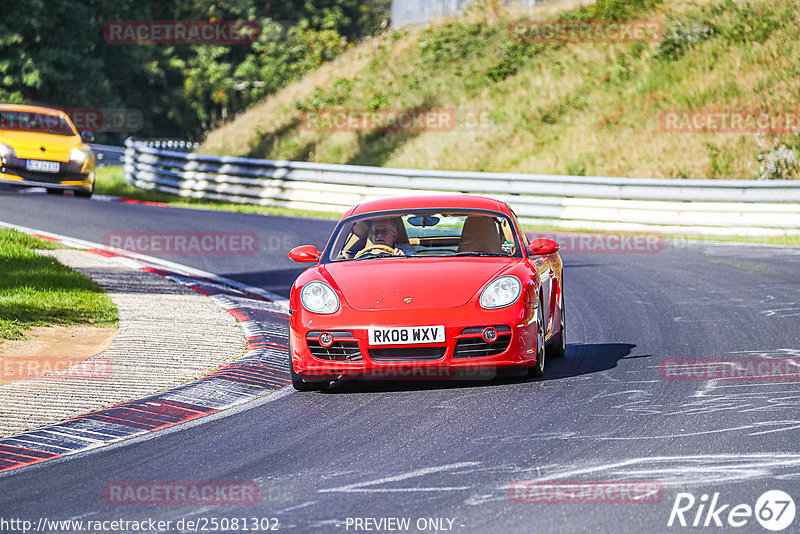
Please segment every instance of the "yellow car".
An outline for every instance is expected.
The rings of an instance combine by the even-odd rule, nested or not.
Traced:
[[[78,133],[74,125],[65,112],[55,109],[22,105],[0,104],[0,183],[9,183],[45,187],[49,194],[62,194],[66,190],[73,190],[76,196],[91,197],[94,188],[95,168],[95,156],[86,143],[94,140],[90,132]]]

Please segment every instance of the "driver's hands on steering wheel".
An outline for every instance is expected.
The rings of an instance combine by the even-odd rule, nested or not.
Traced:
[[[403,252],[390,246],[381,244],[374,244],[366,247],[361,250],[355,255],[355,260],[361,257],[368,252],[375,254],[384,253],[394,255],[394,256],[405,255]]]
[[[375,244],[366,247],[355,254],[354,259],[358,259],[368,252],[374,255],[382,253],[390,254],[394,256],[405,256],[405,253],[401,249],[397,248],[393,248],[387,245]]]

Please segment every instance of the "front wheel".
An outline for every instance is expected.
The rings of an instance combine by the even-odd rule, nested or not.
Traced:
[[[293,365],[291,342],[290,340],[289,349],[290,373],[292,386],[295,390],[303,392],[314,391],[322,391],[328,388],[330,382],[326,381],[312,382],[314,381],[309,382],[305,381],[300,375],[295,372]]]
[[[87,198],[91,198],[93,194],[93,191],[89,191],[80,189],[82,190],[75,190],[74,194],[75,194],[76,197]]]
[[[307,382],[299,375],[294,371],[293,366],[290,365],[291,382],[294,389],[301,392],[316,391],[321,391],[327,389],[329,382]]]
[[[529,368],[529,376],[536,378],[542,377],[544,373],[546,352],[542,304],[542,300],[540,297],[537,309],[537,330],[536,365]]]

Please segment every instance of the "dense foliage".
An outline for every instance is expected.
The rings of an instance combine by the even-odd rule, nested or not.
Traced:
[[[71,109],[128,109],[142,112],[143,124],[138,136],[197,138],[222,119],[246,107],[341,53],[351,42],[378,31],[388,14],[388,0],[303,0],[287,1],[239,0],[178,0],[169,3],[158,0],[82,0],[18,0],[3,3],[3,16],[0,20],[0,101],[42,104]],[[110,44],[103,39],[104,22],[117,20],[236,20],[255,21],[261,29],[257,42],[247,44],[217,45]],[[104,134],[100,141],[118,141],[125,134]]]

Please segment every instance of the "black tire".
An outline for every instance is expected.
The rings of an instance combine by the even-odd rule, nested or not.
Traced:
[[[76,197],[85,198],[91,198],[93,194],[93,191],[89,191],[81,189],[82,190],[75,190],[74,194],[75,194]]]
[[[546,348],[548,358],[560,358],[565,355],[566,347],[566,332],[565,309],[565,304],[563,286],[563,276],[562,274],[561,295],[561,299],[560,328],[558,336],[549,343]]]
[[[47,191],[46,189],[48,195],[63,195],[65,190],[64,189],[54,188],[47,188]]]
[[[289,350],[290,370],[291,382],[294,389],[301,392],[320,391],[327,389],[330,383],[329,381],[305,381],[300,375],[296,373],[293,367],[293,361],[291,355],[292,354],[291,341],[289,343]]]
[[[537,348],[536,365],[529,368],[528,375],[534,378],[539,378],[543,376],[544,372],[546,356],[546,348],[544,342],[544,326],[542,306],[543,301],[540,297],[537,309]]]

